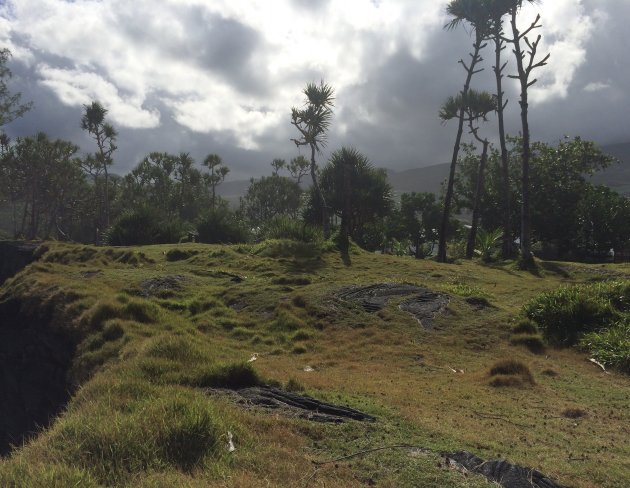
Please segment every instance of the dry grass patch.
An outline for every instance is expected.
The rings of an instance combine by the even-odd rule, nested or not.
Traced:
[[[496,387],[518,387],[535,384],[533,376],[528,366],[524,363],[518,360],[510,359],[497,361],[490,369],[489,374],[491,378],[490,385]]]

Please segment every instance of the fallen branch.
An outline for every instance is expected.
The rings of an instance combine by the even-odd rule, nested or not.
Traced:
[[[600,362],[593,358],[589,358],[588,361],[600,367],[606,374],[610,374],[606,369],[604,365]]]
[[[473,411],[473,413],[481,418],[488,419],[500,420],[522,428],[530,428],[530,426],[514,422],[507,418],[500,416],[487,414],[475,411]]]

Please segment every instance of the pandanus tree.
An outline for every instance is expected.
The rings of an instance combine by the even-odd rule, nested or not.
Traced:
[[[497,98],[488,93],[470,89],[465,95],[460,94],[447,100],[440,111],[440,118],[445,122],[459,117],[460,112],[464,110],[464,118],[468,125],[471,135],[482,144],[482,153],[477,173],[472,213],[472,220],[466,250],[466,258],[471,259],[474,254],[480,211],[480,203],[484,190],[485,169],[488,157],[489,140],[479,136],[479,121],[487,121],[488,114],[496,110],[497,104]]]
[[[300,134],[299,138],[291,139],[297,147],[306,146],[310,147],[310,172],[316,196],[321,207],[323,233],[325,238],[330,237],[330,224],[328,208],[317,178],[317,170],[316,155],[321,152],[327,141],[327,134],[332,121],[334,102],[334,89],[329,85],[320,80],[319,86],[315,83],[308,83],[303,91],[305,98],[303,108],[292,107],[291,112],[291,124],[295,126]]]
[[[444,27],[448,30],[452,30],[466,22],[471,26],[474,32],[474,41],[469,63],[467,63],[462,59],[458,62],[465,68],[466,76],[463,88],[460,93],[461,98],[465,98],[470,88],[471,81],[473,76],[483,70],[483,68],[477,68],[482,59],[480,52],[486,45],[485,40],[489,28],[488,13],[484,3],[479,0],[451,0],[447,6],[446,11],[453,19]],[[456,168],[466,116],[465,109],[462,105],[457,112],[458,126],[457,133],[454,145],[447,186],[445,195],[439,236],[438,251],[438,261],[443,263],[447,261],[446,246],[446,239],[452,203]]]
[[[216,206],[216,187],[225,180],[226,177],[230,170],[223,162],[221,157],[216,154],[209,154],[205,159],[202,164],[208,168],[209,172],[206,176],[208,184],[211,188],[211,207],[214,212]]]
[[[81,119],[81,128],[89,133],[95,141],[97,145],[97,150],[92,158],[88,156],[86,166],[90,167],[96,182],[100,174],[104,175],[103,188],[103,203],[101,211],[99,213],[99,230],[96,237],[99,240],[99,232],[110,225],[109,179],[109,172],[108,168],[113,164],[112,154],[117,148],[115,141],[118,134],[112,125],[105,121],[105,117],[108,111],[97,100],[88,105],[84,105],[84,112]]]

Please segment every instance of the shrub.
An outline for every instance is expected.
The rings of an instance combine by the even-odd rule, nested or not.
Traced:
[[[554,291],[543,293],[524,306],[524,312],[527,317],[537,323],[543,330],[546,337],[553,342],[568,345],[575,344],[583,333],[599,330],[612,324],[619,315],[611,303],[610,299],[600,285],[589,285],[585,286],[564,287]]]
[[[106,233],[105,240],[109,245],[124,246],[156,244],[177,243],[186,231],[182,222],[178,219],[166,219],[154,210],[148,207],[141,207],[136,209],[125,211],[114,224]]]
[[[221,207],[207,213],[197,224],[197,230],[200,242],[214,244],[221,243],[225,244],[240,243],[246,243],[249,239],[249,235],[247,230],[234,213],[228,209]]]
[[[311,225],[301,220],[293,219],[285,215],[275,215],[264,228],[262,232],[263,239],[285,239],[302,242],[311,243],[320,243],[323,239],[321,229]]]
[[[616,324],[607,329],[601,331],[589,333],[583,336],[580,342],[580,346],[589,350],[596,360],[607,366],[614,367],[630,374],[630,322]]]

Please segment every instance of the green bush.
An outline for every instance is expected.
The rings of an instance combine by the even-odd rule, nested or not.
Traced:
[[[249,240],[249,235],[248,231],[233,212],[225,208],[219,208],[209,212],[197,223],[197,230],[200,242],[212,244],[221,244],[244,243]]]
[[[583,336],[580,342],[580,347],[590,350],[594,358],[603,364],[607,366],[616,368],[630,374],[630,322],[616,324],[609,328],[601,331],[588,333]]]
[[[603,284],[563,287],[557,290],[543,293],[526,304],[523,309],[526,317],[537,323],[549,340],[555,343],[569,345],[576,344],[582,334],[602,329],[611,325],[619,318],[619,312],[611,298],[616,288],[611,284],[603,283]],[[627,298],[618,298],[619,302],[625,303]]]
[[[301,220],[293,219],[285,215],[276,215],[267,223],[262,232],[263,239],[286,239],[300,242],[313,243],[320,243],[323,239],[321,229],[305,222]]]
[[[154,210],[148,207],[141,207],[123,213],[114,224],[106,233],[105,240],[109,245],[120,246],[177,243],[186,232],[184,224],[178,219],[166,219]]]

